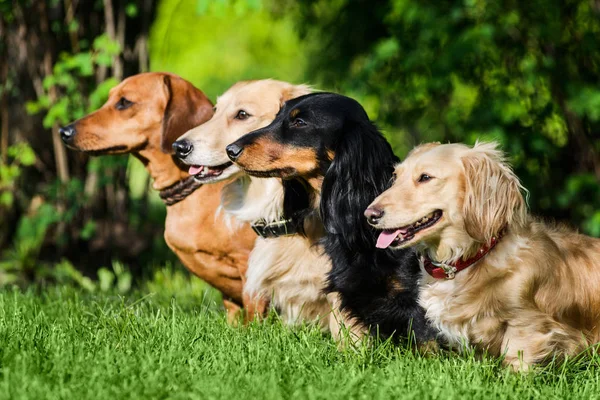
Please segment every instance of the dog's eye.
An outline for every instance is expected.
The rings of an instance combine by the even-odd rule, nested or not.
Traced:
[[[241,120],[245,120],[249,118],[250,116],[251,115],[244,110],[239,110],[236,116],[235,115],[235,119]]]
[[[297,118],[292,122],[292,126],[296,127],[300,127],[305,126],[307,125],[305,121],[299,118]]]
[[[394,172],[392,175],[392,182],[395,182],[397,179],[397,174]]]
[[[430,181],[433,178],[427,174],[424,173],[423,175],[422,173],[418,180],[419,183],[422,183]]]
[[[121,97],[117,103],[116,102],[115,108],[118,110],[124,110],[130,107],[134,104],[132,101],[130,101],[124,97]]]

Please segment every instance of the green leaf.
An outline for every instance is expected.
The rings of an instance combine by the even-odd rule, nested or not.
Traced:
[[[112,64],[112,56],[109,55],[104,53],[100,53],[95,56],[95,62],[97,65],[106,66],[111,66]]]
[[[121,293],[125,293],[129,291],[131,287],[132,279],[132,275],[128,270],[125,265],[118,261],[114,261],[112,265],[113,266],[113,270],[117,279],[117,290]]]
[[[14,200],[14,196],[12,192],[6,191],[1,191],[0,194],[0,205],[4,206],[8,208],[12,206]]]
[[[115,56],[119,54],[121,50],[118,42],[110,40],[110,38],[105,34],[97,37],[94,41],[93,45],[93,49],[99,53],[99,54],[103,54],[107,56]]]
[[[88,277],[82,276],[79,280],[78,282],[82,288],[88,291],[89,292],[93,292],[96,290],[96,286],[94,282]]]
[[[581,116],[586,116],[593,121],[600,121],[600,89],[593,87],[585,87],[581,88],[573,88],[574,94],[568,99],[568,105],[573,111]]]
[[[393,57],[398,54],[399,50],[399,44],[395,38],[391,38],[384,40],[378,44],[375,50],[376,56],[379,60],[386,60]]]
[[[553,113],[545,119],[543,124],[542,131],[557,147],[563,147],[567,144],[568,140],[568,129],[567,125],[561,114]]]
[[[26,143],[19,143],[12,146],[8,149],[7,153],[10,157],[14,158],[16,162],[24,166],[30,166],[34,164],[36,160],[35,154],[32,148]]]
[[[592,236],[596,237],[600,237],[600,210],[594,213],[592,217],[585,221],[583,225],[586,232]]]
[[[87,240],[91,239],[94,234],[95,234],[97,225],[94,220],[91,220],[87,221],[82,230],[80,234],[80,236],[83,240]]]
[[[107,34],[102,34],[95,39],[92,46],[95,51],[102,52],[107,50],[108,49],[112,46],[112,42],[110,38],[109,38]]]
[[[77,32],[79,28],[79,23],[78,21],[74,19],[69,23],[68,28],[69,32]]]
[[[56,79],[54,75],[47,75],[43,80],[43,88],[46,90],[55,85],[56,81]]]
[[[29,101],[25,103],[25,107],[27,114],[32,115],[34,115],[38,113],[42,110],[42,106],[39,102]]]
[[[91,112],[101,107],[105,103],[108,98],[109,92],[113,87],[117,86],[119,82],[113,78],[109,78],[97,86],[88,97],[89,104],[87,108],[87,113]]]
[[[104,267],[101,267],[97,272],[99,283],[100,290],[103,292],[107,292],[112,288],[114,280],[115,280],[115,274],[111,271]]]
[[[131,288],[132,284],[132,276],[130,272],[124,272],[118,276],[117,288],[119,292],[119,293],[123,294],[128,292]]]
[[[86,52],[84,53],[80,53],[75,55],[70,59],[69,63],[70,69],[78,69],[81,76],[92,76],[94,71],[93,66],[93,62],[92,55]]]
[[[138,15],[139,11],[138,6],[134,3],[128,3],[125,8],[125,12],[127,16],[131,18],[135,18]]]
[[[61,124],[65,124],[70,121],[69,108],[69,99],[66,97],[62,98],[55,104],[51,107],[48,114],[55,116],[55,121]]]
[[[202,16],[206,14],[208,10],[210,2],[210,0],[197,0],[196,5],[196,13],[200,16]]]

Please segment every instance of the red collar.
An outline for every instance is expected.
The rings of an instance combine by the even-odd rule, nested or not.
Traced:
[[[433,278],[440,279],[446,279],[450,280],[455,278],[455,274],[467,268],[483,258],[493,249],[503,236],[503,232],[501,232],[496,236],[492,237],[490,243],[480,248],[474,256],[466,260],[461,259],[453,263],[438,263],[433,261],[428,257],[424,255],[421,258],[423,262],[424,268]]]

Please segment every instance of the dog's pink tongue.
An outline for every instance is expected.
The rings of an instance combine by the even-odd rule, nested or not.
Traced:
[[[390,246],[390,245],[401,231],[399,228],[398,230],[392,231],[382,231],[379,236],[376,245],[377,248],[384,249]]]
[[[204,166],[203,166],[191,165],[188,172],[191,175],[195,175],[199,173],[203,170]]]

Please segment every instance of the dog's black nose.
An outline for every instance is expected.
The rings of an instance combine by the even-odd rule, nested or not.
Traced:
[[[377,225],[384,214],[384,211],[375,207],[369,207],[364,213],[365,217],[368,219],[369,223],[373,225]]]
[[[193,149],[193,144],[189,140],[183,139],[181,140],[175,141],[172,146],[176,156],[180,158],[184,158],[185,157],[191,153]]]
[[[60,136],[63,141],[63,142],[67,143],[75,136],[76,132],[74,125],[73,126],[72,124],[67,126],[59,128],[59,132]]]
[[[228,156],[232,161],[236,161],[237,159],[243,151],[243,147],[240,146],[234,143],[232,144],[231,144],[226,147],[226,151]]]

